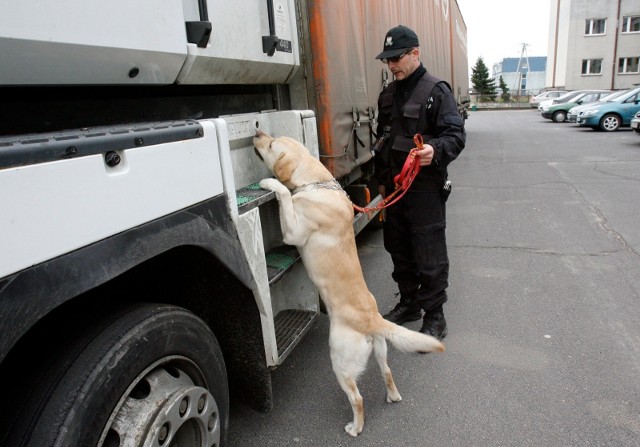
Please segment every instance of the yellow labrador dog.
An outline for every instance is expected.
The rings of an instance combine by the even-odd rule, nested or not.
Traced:
[[[387,339],[400,351],[424,353],[445,350],[444,345],[435,338],[397,325],[382,318],[378,310],[376,300],[367,288],[359,261],[353,227],[354,214],[351,202],[326,168],[300,143],[288,137],[274,138],[258,130],[253,140],[255,151],[277,178],[262,179],[260,186],[264,189],[274,191],[279,202],[281,226],[285,244],[297,246],[309,276],[318,289],[327,309],[330,320],[330,352],[333,370],[341,387],[347,395],[353,410],[353,421],[345,426],[346,433],[356,437],[363,430],[364,422],[363,400],[359,392],[356,381],[365,369],[372,350],[382,373],[386,385],[388,403],[402,400],[387,363]]]

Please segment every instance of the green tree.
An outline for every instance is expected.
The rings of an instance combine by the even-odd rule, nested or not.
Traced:
[[[489,75],[489,71],[481,56],[479,57],[474,67],[472,67],[472,73],[471,80],[474,91],[483,97],[487,97],[493,101],[497,94],[495,82]]]
[[[501,75],[499,78],[499,88],[502,92],[501,97],[503,101],[509,101],[510,99],[509,88],[508,88],[506,83]]]

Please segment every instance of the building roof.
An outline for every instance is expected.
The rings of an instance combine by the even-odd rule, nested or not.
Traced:
[[[537,57],[528,57],[529,63],[529,72],[544,72],[546,69],[546,64],[547,56],[539,56]],[[516,72],[518,68],[518,62],[521,58],[504,58],[502,62],[502,73]],[[526,59],[523,58],[521,65],[521,71],[526,61]]]

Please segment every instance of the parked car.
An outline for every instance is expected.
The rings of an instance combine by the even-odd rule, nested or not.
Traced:
[[[582,127],[590,127],[595,130],[610,131],[616,131],[621,127],[629,127],[631,120],[636,113],[640,111],[640,86],[604,104],[597,103],[579,112],[577,119],[577,124]]]
[[[542,112],[543,107],[548,107],[553,104],[557,104],[566,102],[571,100],[582,93],[589,90],[578,90],[567,92],[558,98],[542,101],[538,107],[538,111]]]
[[[635,132],[640,133],[640,110],[639,113],[638,111],[632,120],[631,119],[630,126]]]
[[[603,97],[611,94],[611,91],[607,90],[594,90],[592,91],[584,91],[583,93],[579,94],[569,101],[542,107],[541,116],[544,118],[551,119],[555,122],[564,122],[567,118],[568,113],[571,108],[578,105],[589,103],[593,103]]]
[[[532,97],[529,102],[532,108],[537,108],[542,101],[555,99],[564,94],[568,91],[560,90],[553,90],[544,92]]]
[[[579,112],[594,105],[594,103],[584,104],[575,106],[570,109],[567,115],[567,120],[572,123],[576,123],[577,117]],[[630,91],[630,89],[615,91],[606,96],[600,98],[597,102],[600,103],[604,103],[612,100]]]

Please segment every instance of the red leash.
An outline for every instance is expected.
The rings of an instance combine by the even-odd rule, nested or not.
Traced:
[[[353,208],[359,212],[366,213],[374,211],[378,211],[392,205],[401,199],[410,187],[420,170],[420,160],[417,156],[417,151],[423,148],[423,139],[420,134],[416,134],[413,139],[416,147],[412,149],[407,157],[400,173],[394,177],[395,190],[381,201],[378,205],[372,208],[362,207],[353,204]]]

